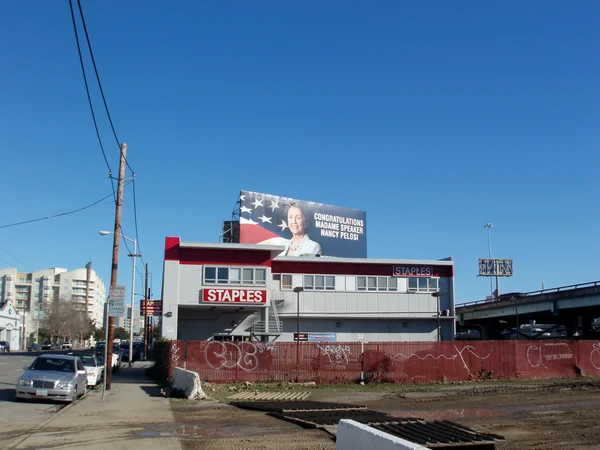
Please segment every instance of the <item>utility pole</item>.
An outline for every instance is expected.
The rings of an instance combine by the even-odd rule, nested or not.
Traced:
[[[110,287],[117,286],[119,248],[121,236],[121,223],[124,182],[126,159],[126,154],[127,146],[124,142],[121,146],[119,170],[115,217],[112,263]],[[105,389],[110,391],[112,378],[112,362],[114,335],[115,317],[108,317],[107,325],[106,358]]]
[[[144,320],[144,360],[147,361],[148,345],[148,304],[149,294],[148,289],[149,291],[148,284],[148,263],[145,266],[145,297]]]

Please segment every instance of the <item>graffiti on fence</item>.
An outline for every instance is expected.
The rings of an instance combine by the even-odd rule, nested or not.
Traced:
[[[269,358],[275,348],[275,344],[270,342],[264,343],[244,342],[222,341],[211,341],[205,348],[205,358],[210,367],[216,370],[223,369],[231,369],[238,367],[243,370],[249,372],[257,370],[260,365],[260,357],[268,354]]]
[[[179,356],[178,353],[179,347],[178,349],[177,341],[173,341],[171,345],[170,352],[171,358],[171,362],[173,366],[174,367],[178,367]]]
[[[429,353],[422,355],[415,353],[409,354],[411,355],[406,355],[399,353],[391,357],[392,360],[398,357],[402,358],[403,360],[407,360],[414,357],[421,360],[425,360],[429,358],[436,360],[443,358],[450,361],[455,361],[458,357],[469,374],[471,371],[463,355],[466,352],[478,359],[483,360],[489,358],[490,354],[489,352],[486,356],[481,356],[474,352],[475,347],[468,345],[465,346],[460,349],[454,344],[454,349],[456,350],[456,354],[447,355],[443,354],[440,354],[436,356],[431,353]]]
[[[336,345],[328,345],[324,346],[318,345],[318,347],[328,359],[328,363],[331,365],[342,366],[346,366],[349,362],[349,357],[351,353],[351,349],[350,346]]]
[[[590,360],[593,367],[597,369],[600,369],[600,343],[595,343],[592,345],[593,349],[590,354]]]
[[[528,346],[526,353],[527,361],[532,368],[541,367],[547,368],[544,361],[561,360],[569,360],[573,359],[573,354],[569,345],[563,342],[564,343],[555,343],[533,344]]]

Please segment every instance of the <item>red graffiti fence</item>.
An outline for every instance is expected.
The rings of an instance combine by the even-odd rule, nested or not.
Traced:
[[[175,366],[200,373],[200,380],[214,382],[228,382],[315,381],[319,383],[339,383],[362,380],[367,381],[408,383],[475,380],[480,379],[510,379],[561,378],[581,375],[600,376],[600,341],[561,341],[542,340],[538,341],[468,341],[446,342],[378,342],[372,343],[350,342],[317,343],[309,342],[176,341],[172,341],[170,347],[170,376]]]

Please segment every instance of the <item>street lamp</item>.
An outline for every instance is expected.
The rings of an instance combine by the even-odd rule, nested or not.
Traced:
[[[134,313],[135,279],[136,258],[142,255],[137,253],[137,240],[129,238],[121,234],[122,238],[129,241],[133,243],[134,248],[132,253],[128,254],[128,256],[133,258],[132,271],[132,285],[131,290],[130,311],[130,322],[129,355],[128,366],[132,368],[133,362],[133,329]],[[98,233],[104,236],[109,235],[115,233],[108,231],[102,230]]]
[[[488,232],[488,240],[489,258],[491,261],[492,257],[491,236],[491,229],[494,225],[492,223],[488,223],[484,225],[484,228],[487,228]],[[493,281],[491,275],[490,278],[490,288],[492,297],[494,297],[493,286]],[[498,300],[498,291],[496,294],[496,300]]]
[[[440,299],[444,294],[444,293],[440,291],[436,291],[431,294],[435,299],[436,297],[437,320],[437,341],[439,342],[441,341],[440,320]]]
[[[300,330],[299,324],[300,310],[300,293],[303,292],[304,288],[300,286],[296,286],[293,290],[297,295],[297,303],[296,326],[296,365],[299,366],[299,356]]]

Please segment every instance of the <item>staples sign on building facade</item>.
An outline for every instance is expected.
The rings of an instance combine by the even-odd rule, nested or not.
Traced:
[[[202,303],[235,303],[258,304],[266,304],[267,300],[267,290],[255,290],[233,289],[220,289],[206,288],[202,290]]]
[[[434,276],[433,267],[429,266],[416,266],[395,265],[393,268],[393,276],[398,277],[430,277]]]
[[[286,247],[281,256],[325,256],[367,258],[366,233],[366,212],[342,207],[247,191],[240,191],[240,228],[239,243],[277,245]]]

